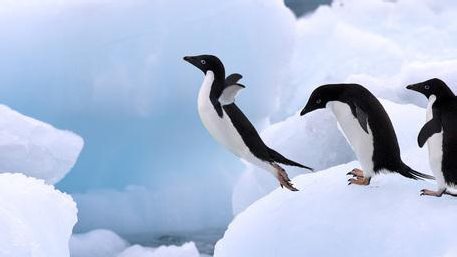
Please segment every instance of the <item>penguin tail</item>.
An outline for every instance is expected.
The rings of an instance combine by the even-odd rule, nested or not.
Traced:
[[[282,155],[274,150],[270,148],[266,148],[268,149],[268,152],[273,161],[290,166],[294,166],[310,170],[310,171],[314,171],[313,169],[309,167],[293,161],[286,158]]]
[[[435,180],[435,177],[434,177],[430,175],[424,174],[414,170],[404,163],[402,161],[400,169],[399,168],[398,172],[405,177],[417,180],[419,179],[422,180],[426,179]]]

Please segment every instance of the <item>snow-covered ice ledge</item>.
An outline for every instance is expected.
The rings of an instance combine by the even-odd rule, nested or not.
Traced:
[[[327,256],[401,256],[405,257],[456,256],[457,252],[457,199],[450,197],[435,198],[418,196],[421,188],[434,188],[434,182],[408,180],[398,175],[382,175],[374,178],[371,185],[366,187],[348,186],[346,173],[359,165],[356,161],[320,172],[298,176],[292,181],[301,191],[292,193],[279,188],[256,202],[238,215],[230,225],[223,238],[217,243],[214,257],[250,257],[311,256],[316,257]]]
[[[77,211],[75,203],[70,196],[57,190],[51,185],[46,184],[43,180],[28,177],[22,174],[17,174],[5,173],[0,175],[0,256],[5,257],[69,257],[69,241],[72,231],[74,225],[77,221]]]
[[[7,172],[19,172],[37,178],[44,179],[47,183],[52,184],[56,183],[64,177],[69,172],[76,162],[84,144],[83,139],[78,135],[72,132],[63,130],[59,130],[48,124],[21,114],[0,103],[0,153],[0,173]]]

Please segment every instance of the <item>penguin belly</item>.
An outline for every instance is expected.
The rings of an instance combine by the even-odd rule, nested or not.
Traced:
[[[198,110],[200,118],[204,126],[215,140],[227,148],[238,157],[255,165],[265,169],[271,172],[275,172],[273,168],[268,162],[261,160],[252,154],[252,153],[244,142],[241,136],[236,129],[227,113],[223,109],[223,118],[219,117],[209,97],[212,84],[214,80],[214,74],[210,71],[208,71],[199,92],[198,99]]]
[[[427,143],[429,155],[429,164],[438,184],[439,188],[442,189],[446,188],[446,184],[442,170],[443,152],[443,131],[439,132],[441,133],[437,133],[428,139]],[[436,100],[436,96],[432,95],[429,99],[429,101],[426,112],[426,122],[430,121],[433,117],[433,113],[432,108],[433,104]]]
[[[346,104],[338,101],[328,102],[327,106],[334,114],[338,122],[339,128],[343,133],[343,134],[355,153],[359,161],[364,172],[364,176],[369,178],[374,175],[373,153],[374,151],[373,138],[369,123],[367,127],[369,133],[366,133],[362,128],[358,121],[354,116],[351,111],[350,107]]]

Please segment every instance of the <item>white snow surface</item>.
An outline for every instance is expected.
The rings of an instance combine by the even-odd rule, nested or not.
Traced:
[[[319,170],[348,162],[355,159],[353,152],[340,130],[336,120],[330,110],[322,109],[303,116],[295,115],[264,130],[261,134],[267,144],[289,158]],[[417,136],[421,128],[425,123],[425,109],[412,105],[397,104],[388,100],[380,99],[380,100],[390,117],[395,129],[404,161],[414,169],[429,173],[428,156],[426,149],[420,149],[417,145]],[[235,187],[232,197],[233,214],[238,214],[255,201],[278,187],[278,183],[275,178],[268,173],[247,163],[246,170],[241,176]],[[308,171],[296,168],[284,166],[291,177]]]
[[[0,153],[0,172],[20,172],[33,177],[44,179],[47,183],[52,184],[56,183],[64,177],[68,173],[75,163],[82,149],[84,143],[81,137],[72,132],[57,129],[50,125],[32,118],[28,117],[17,112],[4,105],[0,105]]]
[[[163,246],[156,248],[143,247],[138,245],[131,246],[125,250],[120,254],[116,257],[201,257],[194,243],[192,241],[181,246]]]
[[[404,89],[406,85],[436,77],[446,80],[455,90],[457,81],[457,50],[455,42],[457,41],[457,21],[453,18],[457,13],[457,6],[454,1],[412,0],[389,1],[381,0],[335,0],[331,6],[322,6],[313,13],[297,20],[297,37],[292,59],[287,68],[289,74],[282,90],[278,92],[279,102],[277,110],[278,116],[285,113],[291,115],[304,105],[307,98],[314,88],[323,84],[349,82],[365,85],[378,96],[399,102],[406,103],[414,102],[425,107],[425,102],[418,94],[411,94]]]
[[[71,237],[70,242],[70,249],[71,257],[115,257],[123,251],[129,246],[128,242],[127,242],[115,233],[109,230],[99,229],[82,234],[75,234]]]
[[[181,246],[162,246],[155,248],[142,246],[137,244],[132,246],[113,231],[102,229],[98,229],[86,233],[73,235],[70,240],[70,253],[71,257],[201,257],[196,247],[195,243],[191,242],[186,243]]]
[[[47,184],[43,181],[20,174],[4,173],[0,175],[0,256],[5,257],[69,257],[69,241],[73,227],[77,220],[77,212],[76,205],[70,196],[57,190],[52,186]]]
[[[457,228],[455,220],[457,211],[456,199],[449,196],[439,198],[419,196],[421,188],[432,188],[435,182],[430,182],[410,180],[396,174],[380,175],[373,178],[370,186],[347,185],[348,176],[344,174],[359,165],[356,161],[316,173],[301,175],[292,180],[300,192],[291,192],[278,189],[256,202],[236,217],[230,225],[223,238],[216,244],[215,257],[236,257],[323,256],[368,256],[372,257],[397,256],[411,257],[454,256],[457,239],[454,235]]]

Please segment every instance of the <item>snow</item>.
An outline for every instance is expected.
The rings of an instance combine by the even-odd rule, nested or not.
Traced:
[[[115,257],[127,248],[129,244],[115,233],[111,231],[102,229],[98,229],[82,234],[75,234],[71,237],[70,242],[70,249],[71,257]]]
[[[0,179],[0,256],[5,257],[70,257],[68,244],[72,231],[72,229],[77,220],[77,212],[76,205],[70,196],[57,190],[52,186],[47,184],[43,181],[20,174],[2,173]]]
[[[261,135],[268,145],[294,160],[301,162],[318,170],[349,162],[355,159],[353,152],[340,130],[336,120],[330,110],[325,109],[313,112],[302,117],[296,114],[283,121],[273,125],[263,131]],[[417,136],[420,130],[425,123],[425,109],[412,105],[397,104],[388,100],[380,99],[380,100],[390,117],[396,131],[404,161],[416,170],[428,170],[428,153],[417,146]],[[235,215],[239,213],[255,201],[278,187],[277,181],[268,173],[247,163],[246,169],[236,184],[232,197],[232,208]],[[285,166],[291,177],[305,172],[299,169]]]
[[[0,153],[0,172],[20,172],[30,176],[46,180],[47,183],[54,184],[63,178],[71,169],[78,158],[83,146],[83,139],[72,132],[57,129],[50,125],[32,118],[23,115],[15,111],[4,105],[0,105]]]
[[[201,257],[194,243],[190,242],[185,244],[181,246],[163,246],[156,248],[152,248],[144,247],[137,245],[132,246],[128,248],[116,257]]]
[[[70,249],[71,257],[200,257],[205,256],[199,254],[195,244],[192,241],[179,246],[172,245],[168,246],[161,246],[156,248],[140,246],[136,244],[132,246],[113,231],[102,229],[98,229],[82,234],[74,234],[70,240]]]
[[[0,93],[3,102],[24,113],[64,128],[71,128],[86,139],[86,149],[74,170],[59,183],[59,188],[74,193],[80,207],[81,219],[76,230],[82,232],[101,227],[123,234],[150,231],[157,233],[184,228],[189,230],[225,226],[233,214],[244,210],[248,205],[277,187],[277,182],[266,172],[247,167],[245,173],[238,159],[216,144],[203,128],[196,112],[196,98],[202,74],[181,60],[182,56],[205,53],[217,54],[226,63],[227,71],[243,73],[243,83],[248,87],[237,98],[237,103],[259,129],[268,127],[262,135],[268,143],[290,158],[320,169],[350,161],[353,157],[330,115],[322,112],[302,119],[296,116],[315,87],[325,83],[356,82],[365,85],[377,95],[399,103],[414,103],[425,107],[425,98],[404,89],[407,84],[435,77],[443,78],[452,88],[457,82],[456,14],[457,8],[455,1],[409,0],[393,1],[373,0],[340,0],[298,20],[279,0],[239,0],[214,2],[209,0],[181,1],[48,0],[43,1],[19,0],[0,5],[0,33],[5,39],[0,42]],[[79,152],[73,143],[38,136],[48,141],[61,142],[66,150],[52,151],[26,143],[2,149],[7,161],[0,161],[0,171],[16,171],[46,179],[50,184],[59,181],[70,168]],[[409,126],[397,130],[400,141],[407,140],[414,146],[416,126],[423,123],[422,116],[418,115]],[[405,147],[402,153],[409,164],[416,154],[425,157],[413,163],[415,169],[428,170],[426,154],[421,150]],[[44,153],[67,153],[71,146],[73,155],[55,163]],[[287,168],[291,175],[301,174],[304,170]],[[325,135],[329,141],[316,141]],[[2,140],[14,138],[1,136]]]
[[[293,183],[299,188],[300,192],[290,192],[278,189],[256,202],[236,217],[230,225],[223,238],[216,244],[215,257],[224,257],[315,256],[389,256],[422,257],[451,255],[457,245],[455,216],[457,209],[454,198],[446,196],[441,198],[419,196],[421,188],[431,188],[435,182],[416,181],[407,179],[396,174],[380,175],[373,178],[370,186],[348,186],[346,173],[358,165],[356,161],[315,173],[301,175],[293,179]]]
[[[317,11],[298,20],[297,25],[297,37],[292,59],[287,68],[289,76],[279,93],[279,104],[276,115],[287,113],[291,115],[304,105],[308,96],[314,88],[322,84],[348,82],[360,83],[365,85],[378,96],[403,103],[415,102],[425,106],[418,97],[404,92],[404,87],[413,82],[439,77],[453,85],[457,83],[457,69],[455,63],[457,59],[457,49],[455,45],[457,38],[455,16],[457,12],[457,6],[452,1],[408,0],[394,1],[372,0],[363,1],[349,0],[335,0],[331,6],[321,6]]]
[[[196,211],[201,217],[199,227],[224,227],[231,218],[230,202],[233,185],[243,166],[237,159],[215,143],[201,123],[196,110],[197,93],[202,81],[202,73],[182,60],[182,56],[208,53],[217,55],[226,63],[227,71],[243,73],[243,82],[249,89],[236,100],[254,122],[265,118],[274,107],[273,102],[284,71],[277,66],[286,66],[292,55],[292,50],[295,37],[295,16],[280,0],[236,0],[226,1],[200,0],[187,1],[177,0],[158,1],[74,0],[70,1],[52,0],[39,1],[19,0],[0,4],[0,34],[9,40],[0,41],[0,93],[3,102],[23,112],[61,127],[70,128],[86,140],[84,151],[73,171],[59,183],[59,188],[71,193],[87,193],[101,188],[122,192],[127,186],[138,185],[163,196],[170,187],[186,187],[195,189],[186,191]],[[186,213],[186,209],[176,196],[177,201],[159,203],[174,213]],[[132,199],[140,209],[148,209],[149,197]],[[92,223],[83,216],[81,222],[91,225],[83,231],[99,228],[101,224]],[[161,225],[159,219],[148,219],[149,227]],[[90,212],[83,205],[80,212]],[[205,207],[211,204],[216,211]],[[262,42],[262,48],[257,47],[257,42]],[[193,222],[192,218],[184,222],[189,224]],[[180,219],[186,219],[186,215],[179,215]],[[213,195],[207,199],[208,191]]]

